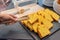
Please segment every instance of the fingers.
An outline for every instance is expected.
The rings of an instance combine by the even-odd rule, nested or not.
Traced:
[[[17,18],[15,15],[11,14],[8,14],[14,18]]]
[[[9,25],[15,23],[15,21],[9,20],[11,21],[5,21],[1,23],[3,24]]]
[[[16,20],[18,19],[11,16],[9,16],[9,20],[10,19],[14,21],[18,21]]]

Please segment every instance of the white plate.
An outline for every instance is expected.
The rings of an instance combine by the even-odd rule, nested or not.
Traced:
[[[53,7],[53,1],[55,0],[43,0],[43,4],[47,6]]]
[[[60,6],[57,2],[57,0],[55,0],[53,6],[54,10],[59,14],[60,14]]]

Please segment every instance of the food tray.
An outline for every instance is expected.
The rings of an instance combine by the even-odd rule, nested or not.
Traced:
[[[60,23],[57,22],[53,22],[54,25],[53,25],[53,28],[51,29],[51,34],[49,36],[47,36],[44,38],[42,40],[49,38],[50,36],[53,35],[54,33],[60,30]],[[36,34],[35,32],[32,31],[32,32],[28,28],[25,27],[26,26],[21,23],[22,27],[24,27],[26,31],[36,40],[40,40],[41,38],[39,38],[38,34]],[[37,9],[39,10],[40,9],[41,10],[45,9],[42,7],[41,6],[39,7],[39,6],[36,6]],[[34,12],[38,10],[35,10],[35,8],[34,7],[32,7],[33,9],[31,10],[32,12]],[[30,11],[28,13],[30,13]],[[35,10],[35,11],[32,10]],[[38,9],[38,8],[40,8]],[[26,12],[27,13],[27,12]]]
[[[53,22],[53,28],[49,31],[51,31],[51,34],[50,35],[45,37],[42,39],[39,37],[39,35],[32,31],[31,31],[27,28],[26,27],[26,26],[21,23],[20,23],[25,30],[36,40],[46,40],[55,33],[60,30],[60,24],[57,22]]]
[[[52,29],[51,30],[51,34],[50,35],[43,38],[42,40],[46,40],[55,33],[60,30],[60,23],[56,22],[53,22],[53,24],[54,24]],[[24,25],[21,23],[20,23],[25,30],[36,40],[41,40],[41,39],[38,35],[38,34],[34,33],[36,32],[31,31],[27,28],[24,26],[26,25]],[[45,9],[43,7],[39,7],[40,10]],[[35,11],[31,11],[33,12],[37,11],[36,9]],[[35,7],[38,8],[38,7],[39,6]],[[34,8],[34,7],[33,6],[33,8]],[[32,10],[33,10],[33,9],[32,8]]]

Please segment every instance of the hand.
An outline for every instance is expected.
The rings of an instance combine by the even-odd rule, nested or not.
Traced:
[[[17,17],[12,14],[7,14],[1,13],[0,16],[0,23],[3,24],[11,24],[16,22],[17,21]]]

